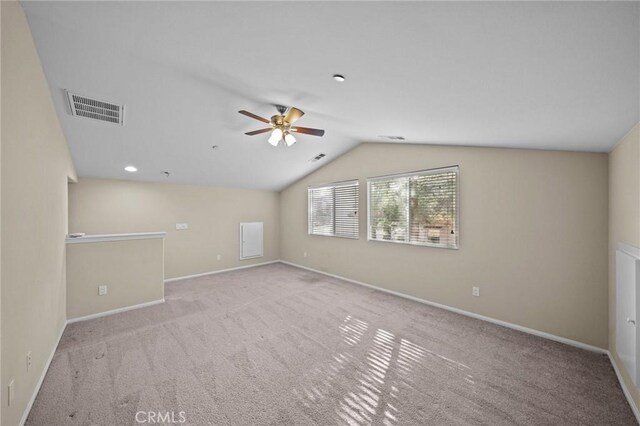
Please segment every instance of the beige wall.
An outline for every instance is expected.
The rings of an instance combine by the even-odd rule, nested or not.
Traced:
[[[72,161],[52,103],[51,97],[22,8],[18,2],[2,2],[2,39],[1,62],[2,108],[1,184],[2,200],[1,225],[2,229],[1,248],[2,277],[1,318],[2,353],[1,382],[2,425],[16,425],[20,420],[64,325],[66,317],[65,272],[65,252],[64,239],[67,229],[67,178],[74,175]],[[7,407],[7,387],[11,379],[15,379],[16,395],[13,406]],[[32,367],[27,373],[26,354],[32,352]]]
[[[281,259],[414,296],[604,348],[608,342],[607,319],[607,191],[608,171],[606,154],[414,145],[363,144],[283,191],[281,195]],[[460,250],[452,250],[370,241],[366,240],[366,177],[453,165],[460,165]],[[307,185],[358,178],[360,183],[360,240],[307,235]],[[481,298],[471,297],[471,286],[481,287]]]
[[[279,259],[279,194],[274,192],[228,188],[151,183],[97,179],[81,178],[77,184],[70,185],[70,232],[82,232],[93,234],[166,231],[167,235],[165,242],[165,279],[254,264]],[[239,222],[264,222],[264,257],[239,261]],[[187,223],[190,229],[178,231],[174,228],[176,223]],[[218,253],[222,256],[220,261],[216,260]]]
[[[164,299],[163,238],[129,240],[100,242],[74,243],[67,244],[67,319],[71,319],[135,305]],[[98,296],[99,285],[107,285],[107,295]]]
[[[2,299],[1,294],[2,294],[1,265],[1,242],[0,244],[0,386],[3,386],[2,375],[1,371],[2,359],[2,340],[1,323],[2,313],[1,304]],[[2,235],[1,228],[2,230],[1,221],[1,202],[2,198],[1,193],[1,159],[2,133],[0,130],[0,241],[1,241]],[[2,2],[0,2],[0,47],[2,44],[2,21],[1,17],[3,12],[2,11]],[[1,83],[2,79],[2,75],[1,56],[0,58],[0,100],[2,97],[2,85]],[[4,404],[0,400],[0,424],[2,421],[2,415]],[[0,102],[0,129],[2,126],[2,102]]]
[[[615,347],[616,340],[615,329],[616,314],[615,271],[615,254],[617,242],[623,242],[640,247],[640,124],[638,124],[619,142],[609,156],[609,349],[614,357],[626,384],[636,403],[640,408],[640,392],[634,385],[619,359]]]

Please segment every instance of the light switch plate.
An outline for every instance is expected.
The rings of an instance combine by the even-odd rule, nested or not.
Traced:
[[[102,296],[107,295],[107,287],[106,285],[102,285],[100,286],[99,287],[99,296]]]

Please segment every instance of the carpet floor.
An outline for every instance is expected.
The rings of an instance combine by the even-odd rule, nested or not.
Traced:
[[[108,425],[171,424],[199,425],[547,425],[631,425],[636,423],[607,357],[408,300],[280,263],[166,284],[164,304],[68,325],[28,418],[27,425]]]

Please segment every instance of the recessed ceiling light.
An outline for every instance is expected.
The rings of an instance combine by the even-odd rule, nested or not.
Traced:
[[[124,170],[131,173],[137,172],[139,170],[134,166],[129,165],[131,166],[125,166]]]
[[[334,80],[338,82],[343,82],[345,81],[345,77],[342,75],[338,74],[334,74],[333,77]]]

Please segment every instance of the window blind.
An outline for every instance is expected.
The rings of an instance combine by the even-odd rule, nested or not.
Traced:
[[[459,167],[450,167],[368,179],[369,204],[368,239],[448,248],[457,248],[459,239],[458,208],[458,181]]]
[[[358,238],[358,181],[349,181],[308,188],[308,234],[342,237],[347,238]]]

